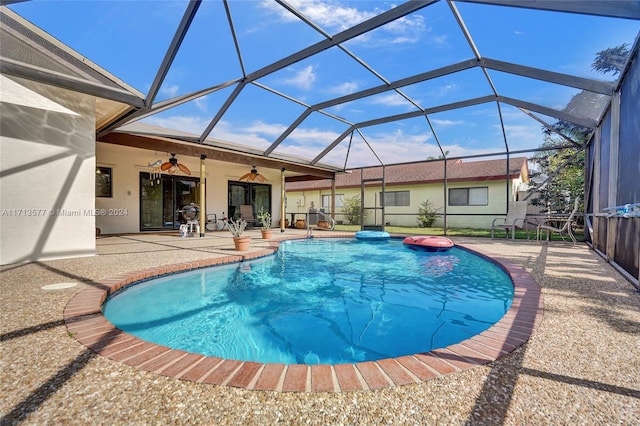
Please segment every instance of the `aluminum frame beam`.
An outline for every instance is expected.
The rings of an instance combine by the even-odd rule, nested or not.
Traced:
[[[3,57],[0,57],[0,73],[5,74],[40,82],[54,86],[106,99],[124,103],[135,108],[144,108],[144,103],[143,99],[126,90],[109,86],[96,82],[92,82],[86,79],[64,74],[40,67],[34,66]]]
[[[597,125],[597,121],[586,117],[580,117],[558,110],[532,103],[518,100],[513,98],[498,96],[498,101],[509,104],[513,106],[523,108],[527,110],[534,111],[549,116],[553,117],[579,125],[583,127],[594,129]]]
[[[610,96],[614,93],[615,86],[613,83],[570,75],[517,64],[488,58],[485,57],[480,60],[480,66],[490,69],[552,83],[576,88]]]
[[[608,0],[604,1],[584,0],[477,0],[455,0],[459,2],[474,3],[503,6],[571,13],[630,19],[640,19],[640,2],[636,1],[620,0]]]
[[[184,13],[180,23],[169,46],[148,92],[145,101],[146,106],[150,107],[152,104],[167,74],[170,67],[173,62],[200,5],[201,0],[190,0]]]

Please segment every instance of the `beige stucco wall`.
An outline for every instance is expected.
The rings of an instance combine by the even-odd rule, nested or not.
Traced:
[[[505,181],[481,181],[477,182],[457,182],[448,184],[448,188],[488,187],[488,206],[448,206],[448,227],[464,227],[481,229],[490,228],[492,220],[497,217],[503,217],[506,213],[507,197]],[[418,211],[423,201],[429,200],[434,208],[440,213],[444,213],[444,191],[442,183],[421,185],[395,185],[386,187],[386,192],[401,191],[410,191],[410,206],[389,206],[385,208],[385,222],[393,226],[417,226]],[[312,191],[287,191],[287,212],[306,212],[311,205],[312,201],[316,207],[321,207],[322,195],[331,195],[331,190],[314,190]],[[381,210],[375,208],[380,206],[379,194],[382,189],[378,187],[368,187],[365,192],[365,206],[369,209],[365,221],[367,225],[382,224]],[[335,194],[342,194],[345,200],[355,196],[360,197],[360,188],[337,188]],[[521,179],[513,179],[510,183],[509,199],[512,200]],[[442,227],[444,223],[442,215],[438,217],[434,226]],[[344,220],[337,208],[336,220]]]
[[[0,207],[2,214],[0,225],[0,263],[5,264],[67,257],[95,255],[95,218],[93,214],[95,185],[95,149],[94,98],[41,84],[2,75],[0,83]]]
[[[112,198],[99,197],[95,199],[96,208],[108,214],[96,217],[96,224],[103,234],[122,233],[134,233],[140,231],[140,172],[150,172],[148,165],[158,159],[166,162],[170,156],[168,152],[153,151],[98,142],[96,148],[97,166],[112,167]],[[214,213],[220,218],[227,215],[228,181],[235,181],[250,170],[250,166],[232,164],[206,159],[205,164],[206,190],[206,214]],[[274,226],[280,222],[280,171],[261,168],[259,172],[269,180],[265,183],[272,185],[272,213]],[[189,168],[193,177],[200,177],[200,158],[181,155],[177,155],[178,160]],[[115,212],[111,216],[108,212]]]

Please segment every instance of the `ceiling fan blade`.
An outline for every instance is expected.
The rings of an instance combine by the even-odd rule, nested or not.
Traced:
[[[245,175],[241,176],[238,180],[242,181],[243,180],[247,179],[247,181],[250,177],[251,173],[246,173]]]
[[[178,163],[178,168],[184,173],[188,175],[191,175],[191,172],[188,167],[180,163]]]
[[[164,162],[160,167],[160,168],[162,171],[166,171],[172,167],[172,164],[169,162]]]
[[[263,183],[267,181],[267,179],[263,176],[259,174],[255,176],[258,181]]]

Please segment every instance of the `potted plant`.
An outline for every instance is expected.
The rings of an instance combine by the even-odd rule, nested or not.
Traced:
[[[261,221],[261,231],[263,239],[270,239],[272,236],[272,218],[270,213],[261,208],[256,218]]]
[[[251,236],[242,236],[247,226],[246,220],[238,219],[237,221],[229,220],[228,223],[229,230],[233,236],[234,243],[235,245],[235,249],[239,251],[245,251],[249,249],[249,247]]]

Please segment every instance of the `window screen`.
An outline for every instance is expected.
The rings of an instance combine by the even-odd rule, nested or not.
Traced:
[[[451,206],[466,206],[488,205],[488,187],[476,187],[474,188],[455,188],[449,189],[449,197],[448,204]]]
[[[395,191],[393,192],[385,192],[384,205],[387,206],[410,206],[410,191]],[[382,193],[380,193],[380,197],[382,198]]]
[[[469,205],[488,205],[488,187],[482,187],[480,188],[469,188]]]
[[[331,205],[331,195],[322,195],[322,205],[321,207],[326,211],[330,211]],[[343,194],[336,194],[335,197],[336,208],[339,208],[343,206]]]

